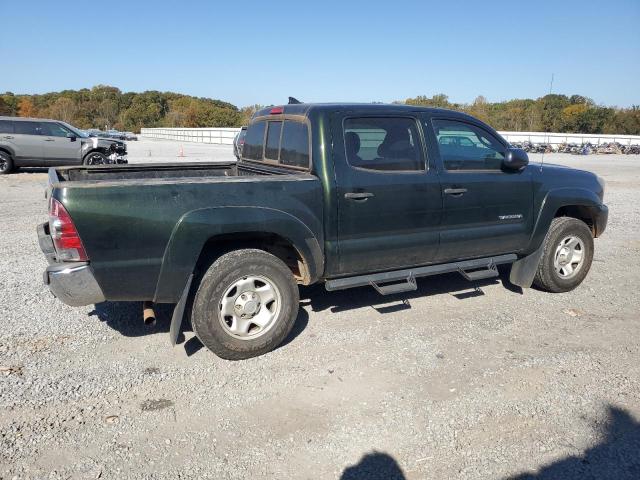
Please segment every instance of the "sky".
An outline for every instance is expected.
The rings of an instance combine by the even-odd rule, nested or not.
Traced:
[[[100,84],[116,86],[123,91],[161,90],[226,100],[240,107],[255,104],[282,104],[290,95],[307,102],[346,101],[362,102],[403,100],[412,96],[445,93],[452,102],[471,102],[479,94],[491,101],[539,97],[548,93],[553,73],[553,93],[588,95],[598,104],[626,107],[640,104],[640,0],[578,1],[414,1],[225,1],[145,1],[68,2],[0,0],[0,15],[3,19],[0,40],[0,92],[35,93],[85,88]]]

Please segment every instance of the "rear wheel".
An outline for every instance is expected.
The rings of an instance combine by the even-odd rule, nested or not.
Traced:
[[[193,330],[203,344],[221,358],[232,360],[246,359],[266,353],[276,348],[286,337],[295,323],[299,306],[299,292],[291,271],[280,259],[264,251],[255,249],[243,249],[224,254],[211,265],[203,277],[194,298],[191,316]]]
[[[84,158],[84,165],[101,165],[110,163],[109,159],[103,154],[99,152],[89,152]]]
[[[553,220],[544,242],[544,251],[534,281],[535,285],[545,290],[556,293],[569,291],[574,289],[582,282],[588,273],[593,259],[593,237],[589,228],[583,221],[569,217],[560,217]]]
[[[0,151],[0,174],[7,174],[12,172],[14,168],[13,160],[6,152]]]

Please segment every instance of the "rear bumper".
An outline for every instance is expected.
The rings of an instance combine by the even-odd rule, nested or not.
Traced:
[[[595,232],[594,236],[597,237],[601,236],[604,232],[606,228],[608,220],[608,207],[603,204],[597,207],[597,211],[595,217]]]
[[[58,263],[55,259],[55,250],[51,239],[48,233],[47,223],[38,226],[38,237],[40,246],[49,264],[43,275],[43,280],[54,296],[64,303],[70,306],[85,306],[105,301],[104,295],[92,272],[88,262]]]

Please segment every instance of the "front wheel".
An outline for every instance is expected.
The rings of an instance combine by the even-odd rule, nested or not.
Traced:
[[[558,217],[553,220],[545,238],[543,252],[534,281],[535,285],[544,290],[556,293],[569,291],[575,289],[585,278],[590,268],[592,262],[594,249],[593,237],[589,228],[583,221],[569,217]]]
[[[108,157],[103,154],[99,152],[91,152],[84,157],[84,165],[101,165],[110,164],[111,162]]]
[[[276,348],[287,337],[295,322],[299,307],[299,292],[291,271],[280,259],[264,251],[255,249],[243,249],[230,252],[219,257],[209,268],[202,278],[193,302],[191,320],[194,333],[206,347],[221,358],[232,360],[246,359],[264,354]]]

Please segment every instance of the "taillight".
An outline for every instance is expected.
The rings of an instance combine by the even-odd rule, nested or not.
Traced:
[[[277,107],[275,107],[271,108],[270,113],[271,114],[282,114],[284,110],[285,109],[281,106]]]
[[[88,258],[76,228],[69,214],[63,205],[55,198],[51,198],[49,209],[49,220],[50,232],[57,254],[58,261],[87,261]]]

